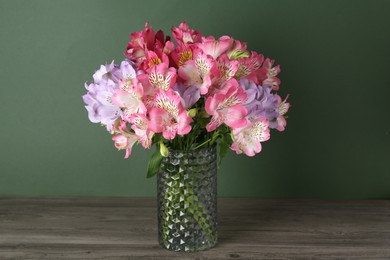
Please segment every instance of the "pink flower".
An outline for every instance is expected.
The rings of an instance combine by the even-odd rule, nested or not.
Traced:
[[[246,78],[251,80],[252,81],[256,84],[260,82],[258,78],[264,75],[264,71],[261,70],[261,66],[264,60],[264,56],[262,54],[258,54],[255,52],[251,52],[251,56],[246,58],[242,58],[238,59],[239,64],[236,76],[234,76],[238,79],[242,79]]]
[[[230,60],[226,54],[224,54],[219,57],[217,61],[217,65],[219,73],[218,78],[215,80],[217,85],[221,85],[225,82],[233,78],[237,72],[238,70],[239,62],[235,60]]]
[[[115,147],[119,150],[126,150],[126,153],[124,158],[128,158],[131,154],[132,148],[134,144],[138,141],[138,139],[135,134],[131,133],[125,133],[117,135],[116,135],[112,137],[112,139],[115,143]]]
[[[162,63],[169,64],[169,59],[167,55],[161,50],[157,50],[155,51],[147,51],[145,54],[145,59],[141,65],[139,67],[140,70],[146,71],[150,71],[150,69],[154,66],[158,65]]]
[[[127,57],[131,60],[136,63],[137,67],[138,66],[144,61],[145,57],[145,52],[148,50],[153,50],[154,46],[155,38],[155,34],[152,28],[147,28],[149,27],[148,23],[145,23],[145,28],[141,31],[135,32],[130,35],[130,40],[132,40],[128,43],[127,50],[124,54]]]
[[[170,57],[174,66],[177,68],[181,67],[182,66],[188,61],[193,59],[193,48],[189,46],[184,46],[180,47],[180,46],[171,52],[171,53]]]
[[[275,95],[278,101],[278,109],[279,115],[277,119],[277,125],[276,129],[279,131],[284,131],[287,123],[284,116],[286,114],[290,107],[291,106],[290,103],[286,103],[287,100],[289,96],[287,94],[287,96],[283,102],[281,98],[279,95]]]
[[[178,72],[179,76],[184,82],[185,85],[190,86],[196,86],[200,90],[200,94],[205,95],[208,91],[209,87],[211,86],[212,82],[211,76],[215,75],[218,73],[215,61],[209,56],[204,53],[199,49],[195,49],[193,52],[193,59],[187,61],[180,67]]]
[[[136,113],[141,113],[145,114],[147,110],[142,100],[143,92],[143,88],[139,81],[135,78],[134,78],[131,85],[122,85],[120,89],[116,89],[112,98],[112,102],[116,105],[125,109],[122,117],[126,120],[132,115]]]
[[[222,54],[226,52],[231,46],[234,40],[231,37],[227,36],[222,36],[217,40],[212,36],[210,36],[206,38],[202,36],[202,42],[196,44],[197,47],[203,50],[204,53],[211,56],[215,59],[216,59]]]
[[[150,85],[156,89],[161,89],[165,91],[168,91],[175,84],[177,75],[176,76],[176,71],[174,67],[168,68],[168,63],[160,63],[160,64],[153,66],[150,70],[148,74],[148,78]]]
[[[186,22],[182,22],[177,29],[177,27],[172,27],[172,35],[176,42],[179,48],[180,47],[185,46],[189,44],[194,44],[192,43],[200,42],[202,35],[203,34],[199,31],[193,30],[189,28],[188,24]]]
[[[124,158],[128,158],[131,154],[132,148],[134,144],[138,141],[139,141],[137,136],[135,134],[128,131],[127,127],[125,122],[121,120],[114,125],[114,131],[118,133],[120,134],[118,134],[113,136],[112,139],[114,142],[115,147],[119,150],[126,150],[126,153]]]
[[[251,121],[247,120],[245,125],[239,128],[233,129],[232,133],[234,141],[230,149],[234,150],[238,154],[244,153],[249,156],[253,156],[261,151],[262,147],[261,142],[267,141],[270,137],[268,125],[269,123],[267,119],[263,118],[258,118]]]
[[[268,57],[264,62],[262,67],[261,70],[263,70],[263,75],[259,78],[259,82],[260,82],[262,86],[268,86],[273,88],[271,89],[276,91],[279,90],[279,86],[281,82],[279,78],[275,77],[280,73],[280,66],[278,65],[274,67],[272,67],[274,64],[274,60],[270,60]]]
[[[182,108],[180,95],[179,96],[172,91],[160,91],[156,94],[155,101],[155,107],[149,111],[149,115],[150,119],[149,126],[151,130],[156,133],[162,133],[164,138],[171,140],[175,138],[176,134],[184,135],[190,132],[191,128],[190,124],[193,120],[187,115],[187,111]]]
[[[149,125],[149,121],[145,115],[143,114],[134,114],[136,115],[132,115],[129,119],[129,122],[133,125],[130,127],[134,130],[135,134],[138,138],[144,148],[148,148],[151,146],[152,142],[152,138],[154,134],[154,132],[150,130]]]
[[[207,98],[205,106],[205,109],[208,114],[212,116],[211,120],[206,126],[207,131],[211,132],[221,125],[223,123],[234,129],[243,126],[246,122],[245,116],[247,115],[247,109],[242,105],[246,99],[247,95],[241,87],[240,87],[235,79],[231,79],[225,83],[221,89],[215,94]]]

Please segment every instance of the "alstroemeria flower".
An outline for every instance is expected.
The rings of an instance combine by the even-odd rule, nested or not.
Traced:
[[[116,70],[110,71],[111,75],[111,78],[115,81],[113,82],[117,82],[121,85],[128,84],[130,84],[132,79],[136,77],[136,72],[133,67],[132,65],[133,64],[128,61],[122,61],[119,66]]]
[[[135,134],[138,138],[144,148],[148,148],[151,146],[152,142],[152,138],[154,134],[154,132],[150,130],[149,125],[149,121],[145,115],[143,114],[134,114],[136,115],[132,115],[129,119],[129,122],[133,125],[130,127],[134,130]]]
[[[139,81],[135,78],[130,86],[127,86],[123,89],[116,89],[112,98],[113,104],[125,109],[123,115],[124,120],[128,121],[130,116],[137,113],[146,114],[147,110],[142,100],[143,94],[143,88]]]
[[[128,158],[131,154],[132,148],[133,146],[138,140],[137,136],[133,133],[121,133],[123,134],[114,135],[112,138],[113,142],[114,140],[115,147],[119,150],[126,150],[126,154],[125,154],[124,158]]]
[[[88,93],[82,97],[87,109],[88,113],[89,120],[94,123],[100,123],[106,126],[107,131],[112,131],[112,125],[118,117],[122,116],[122,112],[119,107],[112,103],[112,97],[115,90],[117,86],[113,81],[108,81],[104,84],[100,84],[102,85],[92,83],[88,85],[86,83],[85,86],[88,91]]]
[[[152,67],[150,70],[148,74],[148,78],[150,85],[156,89],[160,89],[166,91],[168,91],[173,86],[176,81],[177,74],[175,68],[172,67],[168,68],[168,64],[166,63],[161,63]]]
[[[136,63],[137,67],[138,66],[144,61],[145,57],[145,52],[148,50],[153,50],[155,41],[155,35],[154,31],[150,26],[150,29],[148,23],[145,23],[145,27],[142,31],[138,31],[133,33],[130,35],[130,40],[132,40],[128,43],[127,50],[124,54],[127,57],[131,60]]]
[[[179,48],[180,47],[188,45],[186,44],[191,44],[195,43],[200,42],[202,37],[202,33],[199,31],[194,30],[190,29],[187,23],[186,22],[182,22],[179,26],[180,27],[172,27],[172,35],[176,42]]]
[[[243,126],[246,122],[245,116],[247,115],[247,109],[241,104],[246,101],[247,95],[233,78],[225,83],[223,87],[215,94],[207,98],[205,106],[205,109],[208,114],[212,116],[211,120],[206,126],[207,131],[211,132],[221,125],[223,123],[234,129]]]
[[[129,131],[126,125],[126,122],[122,120],[116,120],[116,121],[113,127],[114,133],[118,133],[111,138],[114,142],[115,147],[119,150],[126,150],[126,153],[124,158],[128,158],[131,154],[132,148],[135,143],[139,141],[138,137],[133,133]]]
[[[248,94],[248,98],[243,104],[246,108],[249,114],[256,117],[261,117],[265,118],[269,120],[269,128],[276,128],[277,126],[276,118],[280,117],[279,116],[278,106],[278,102],[277,98],[275,94],[271,93],[271,88],[258,85],[247,79],[239,79],[239,84],[244,90]]]
[[[264,56],[262,54],[258,54],[255,52],[251,52],[251,53],[250,57],[238,59],[239,64],[237,72],[238,73],[234,76],[238,79],[242,79],[247,78],[251,80],[257,84],[259,84],[259,77],[263,76],[263,71],[260,69],[262,64],[264,60]],[[258,75],[261,74],[261,76]]]
[[[167,55],[161,50],[158,50],[154,51],[147,51],[146,53],[144,62],[139,66],[139,69],[145,71],[150,71],[150,70],[153,66],[158,65],[162,63],[169,64],[169,59]]]
[[[155,101],[155,106],[157,107],[152,108],[149,112],[150,121],[149,126],[152,131],[156,133],[162,133],[165,139],[171,140],[175,138],[176,134],[183,135],[187,134],[191,129],[190,122],[191,124],[192,120],[187,114],[187,111],[182,107],[181,102],[181,98],[175,92],[171,91],[160,91],[156,94]]]
[[[262,147],[261,142],[267,141],[270,137],[268,125],[268,120],[264,118],[258,118],[252,121],[248,120],[247,119],[247,123],[243,127],[233,129],[232,134],[233,132],[233,143],[231,149],[235,151],[238,154],[244,153],[249,156],[253,156],[261,151]]]
[[[194,47],[192,46],[181,46],[183,47],[178,47],[174,50],[171,53],[170,57],[174,66],[177,68],[181,67],[182,66],[188,61],[193,59],[193,51]]]
[[[247,50],[247,43],[238,41],[239,40],[234,40],[233,43],[230,48],[226,53],[229,59],[234,60],[236,60],[240,58],[245,58],[250,56],[250,54]]]
[[[181,98],[181,102],[184,109],[187,109],[193,106],[200,98],[200,93],[199,89],[195,86],[188,86],[188,87],[182,84],[177,82],[173,87],[172,89],[179,94]]]
[[[101,65],[99,69],[93,75],[93,79],[95,84],[107,84],[107,81],[110,85],[112,81],[113,82],[115,83],[119,81],[117,79],[112,77],[112,75],[116,73],[117,69],[114,63],[114,61],[113,61],[109,64]]]
[[[212,36],[206,37],[208,38],[202,37],[201,43],[197,43],[196,46],[202,50],[205,54],[209,55],[215,59],[216,59],[222,54],[226,52],[231,46],[234,40],[231,37],[227,36],[222,36],[217,40]]]
[[[227,81],[234,77],[237,72],[239,64],[239,62],[235,60],[230,60],[226,54],[224,54],[219,57],[217,61],[219,73],[219,76],[217,80],[217,84],[222,84]]]
[[[179,76],[183,81],[185,85],[190,86],[195,86],[200,89],[200,94],[205,95],[208,91],[208,90],[212,83],[212,76],[216,75],[218,72],[215,61],[209,56],[204,53],[199,49],[195,49],[193,52],[193,59],[185,62],[184,65],[180,66],[178,72]]]
[[[279,115],[276,120],[277,124],[277,125],[275,128],[279,131],[284,131],[287,123],[285,118],[284,115],[286,114],[290,107],[290,103],[288,103],[286,102],[289,96],[287,94],[287,97],[282,101],[281,97],[278,95],[276,95],[276,97],[278,101],[278,109]]]
[[[276,77],[280,72],[280,66],[278,65],[274,67],[271,66],[273,66],[275,61],[268,58],[267,58],[264,62],[260,70],[262,70],[263,71],[261,77],[259,77],[259,80],[262,86],[267,86],[273,88],[271,89],[277,91],[279,90],[279,86],[281,82],[280,79]]]

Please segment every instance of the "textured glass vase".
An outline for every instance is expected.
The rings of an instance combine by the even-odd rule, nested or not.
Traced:
[[[170,250],[188,252],[203,250],[213,247],[217,242],[217,185],[216,146],[200,149],[193,151],[180,151],[170,150],[168,157],[163,158],[160,169],[157,175],[158,224],[159,242],[162,247]]]

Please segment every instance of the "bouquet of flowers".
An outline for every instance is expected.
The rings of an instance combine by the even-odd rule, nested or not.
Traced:
[[[156,32],[146,23],[144,30],[132,33],[125,53],[126,59],[117,64],[112,63],[101,66],[93,75],[93,82],[85,85],[88,93],[83,96],[90,121],[103,124],[111,134],[116,148],[126,151],[125,158],[129,158],[134,144],[139,143],[146,149],[156,144],[156,152],[152,155],[148,168],[148,177],[153,176],[157,171],[162,158],[168,154],[170,149],[177,150],[193,150],[219,144],[219,162],[229,148],[239,154],[243,153],[249,156],[253,156],[261,151],[263,142],[270,138],[270,129],[282,131],[286,128],[286,113],[291,106],[277,94],[280,84],[278,76],[280,69],[279,65],[275,66],[274,61],[256,52],[247,50],[247,44],[225,35],[217,39],[212,36],[204,37],[200,31],[191,29],[184,21],[177,27],[172,27],[172,36],[176,44],[160,30]]]

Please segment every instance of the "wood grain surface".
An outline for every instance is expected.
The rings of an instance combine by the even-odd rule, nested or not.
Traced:
[[[0,198],[0,259],[181,259],[328,259],[390,259],[390,201],[379,200],[363,201],[350,200],[345,201],[297,200],[233,199],[223,198],[218,200],[219,228],[219,241],[217,246],[207,251],[192,253],[176,253],[160,248],[157,242],[156,200],[152,198]]]

